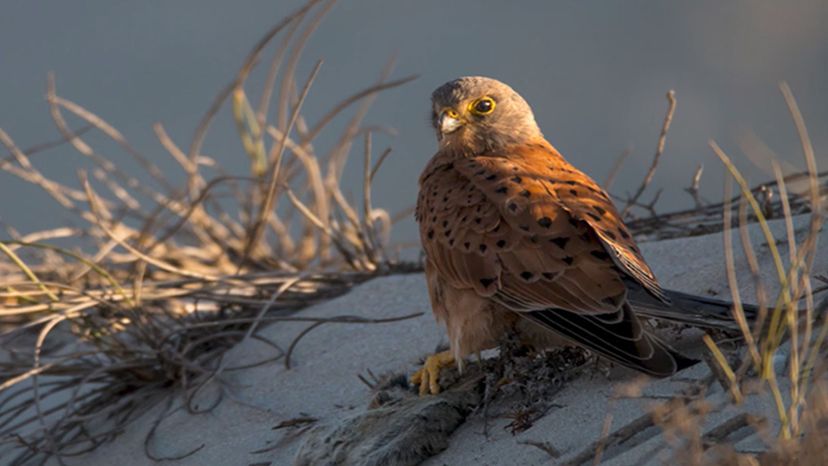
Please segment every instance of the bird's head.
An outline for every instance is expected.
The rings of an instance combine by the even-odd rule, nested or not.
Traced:
[[[533,113],[527,102],[509,86],[492,78],[482,77],[462,77],[449,82],[436,89],[432,95],[432,121],[441,148],[452,148],[466,152],[480,153],[502,149],[510,145],[528,143],[543,137],[535,121]]]

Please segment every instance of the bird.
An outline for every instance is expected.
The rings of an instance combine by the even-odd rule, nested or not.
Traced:
[[[433,313],[446,328],[450,349],[431,355],[410,379],[422,395],[440,393],[439,371],[455,363],[462,373],[466,357],[494,347],[507,332],[516,331],[523,341],[534,347],[581,346],[616,363],[656,377],[666,377],[698,362],[673,350],[653,334],[643,318],[652,317],[712,327],[735,328],[730,303],[663,289],[606,191],[587,175],[573,166],[545,139],[526,100],[508,85],[491,77],[469,76],[446,82],[431,95],[431,122],[437,136],[438,150],[421,172],[415,215],[424,252],[425,276]]]

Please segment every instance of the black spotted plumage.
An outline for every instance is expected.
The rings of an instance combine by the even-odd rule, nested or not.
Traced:
[[[659,300],[667,300],[613,205],[592,180],[567,166],[567,162],[549,145],[535,145],[532,150],[517,148],[506,154],[483,154],[471,157],[464,154],[448,153],[434,159],[421,178],[421,192],[433,193],[419,198],[416,215],[424,235],[424,247],[433,267],[450,286],[473,291],[523,315],[536,323],[614,360],[652,374],[672,373],[689,360],[681,358],[648,334],[639,332],[641,324],[625,304],[629,280],[647,290]],[[451,161],[462,157],[466,163],[458,164]],[[635,356],[636,347],[647,354]],[[436,229],[442,232],[442,236],[430,234]],[[597,337],[603,338],[599,343],[590,343]]]

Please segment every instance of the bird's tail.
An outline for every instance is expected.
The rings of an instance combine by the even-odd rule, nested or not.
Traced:
[[[726,301],[688,294],[671,290],[664,290],[671,303],[665,303],[652,296],[641,287],[630,287],[628,291],[628,302],[638,315],[704,327],[727,329],[739,329],[732,315],[733,303]],[[742,304],[746,319],[749,324],[755,321],[759,310],[757,306]]]
[[[624,304],[616,313],[593,315],[577,313],[556,309],[550,309],[520,313],[519,314],[583,347],[620,364],[657,377],[667,377],[698,362],[675,351],[648,332],[629,305]]]

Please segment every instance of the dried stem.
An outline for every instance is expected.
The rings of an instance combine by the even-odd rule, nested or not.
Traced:
[[[634,194],[629,199],[626,205],[622,210],[622,218],[627,216],[629,212],[638,202],[641,196],[653,180],[659,161],[664,151],[666,143],[666,137],[671,125],[677,102],[675,96],[675,90],[669,90],[666,95],[668,102],[668,109],[663,122],[660,134],[658,139],[657,148],[651,164],[644,179]]]

